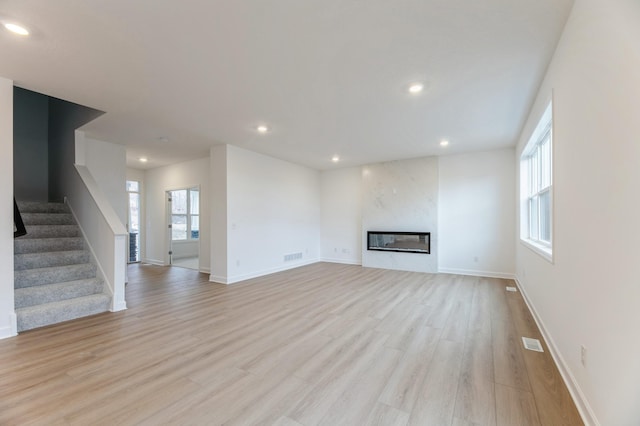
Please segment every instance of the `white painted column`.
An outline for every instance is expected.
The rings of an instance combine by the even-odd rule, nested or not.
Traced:
[[[13,81],[0,77],[0,153],[0,178],[2,182],[0,186],[0,221],[3,225],[0,229],[0,339],[17,335],[16,317],[14,306],[13,217]]]

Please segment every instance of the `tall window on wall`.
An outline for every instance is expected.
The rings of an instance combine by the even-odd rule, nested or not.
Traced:
[[[199,240],[199,188],[184,189],[171,191],[171,207],[172,229],[172,240],[176,241]]]
[[[129,209],[128,216],[129,248],[129,263],[140,261],[140,223],[141,213],[140,182],[136,181],[126,181],[126,190],[128,194]]]
[[[553,234],[552,230],[553,208],[553,173],[552,168],[553,156],[552,143],[553,145],[552,107],[551,102],[547,107],[534,131],[521,156],[520,166],[521,180],[521,240],[548,259],[552,260]]]

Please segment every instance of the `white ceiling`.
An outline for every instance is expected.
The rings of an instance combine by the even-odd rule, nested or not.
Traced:
[[[0,76],[15,80],[15,85],[101,110],[107,113],[84,128],[89,137],[126,145],[129,166],[147,168],[206,155],[213,144],[228,143],[321,170],[396,159],[514,146],[574,0],[252,0],[192,0],[170,1],[144,0],[0,0],[0,19],[19,21],[33,32],[27,39],[0,30]],[[407,87],[413,81],[424,81],[427,90],[417,96],[407,94]],[[266,135],[258,135],[254,128],[263,122],[272,128]],[[136,161],[141,155],[150,158],[146,166]],[[451,142],[446,149],[438,145],[443,137]],[[330,159],[336,154],[342,158],[336,166]]]

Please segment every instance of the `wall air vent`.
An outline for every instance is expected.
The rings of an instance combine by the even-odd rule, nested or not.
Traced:
[[[298,260],[302,259],[303,256],[302,252],[297,252],[299,253],[295,253],[284,255],[284,261],[287,262],[291,261]]]
[[[517,292],[517,288],[512,286],[507,286],[506,289],[507,292]]]
[[[529,338],[525,337],[522,337],[523,342],[525,349],[538,352],[544,352],[544,351],[540,342],[538,339]]]

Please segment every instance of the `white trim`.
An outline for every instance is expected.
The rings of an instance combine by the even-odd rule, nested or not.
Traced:
[[[101,264],[98,260],[94,250],[92,246],[89,242],[86,234],[84,229],[80,223],[77,216],[75,212],[68,201],[67,197],[64,197],[64,203],[69,209],[73,217],[75,222],[80,230],[84,241],[85,246],[89,249],[90,254],[92,263],[97,266],[97,278],[101,279],[105,285],[108,290],[113,302],[114,291],[112,283],[108,280],[104,270],[103,269]]]
[[[520,238],[520,242],[535,253],[542,257],[549,262],[553,264],[554,262],[553,253],[551,247],[547,247],[537,243],[533,240]]]
[[[211,271],[210,268],[206,268],[202,267],[204,268],[199,268],[199,272],[202,273],[209,273],[209,275]]]
[[[126,301],[114,301],[112,308],[112,309],[109,310],[112,312],[116,312],[124,310],[128,309],[127,308]]]
[[[553,100],[550,98],[544,111],[541,115],[536,126],[531,135],[520,156],[521,159],[531,154],[534,148],[549,129],[553,132]]]
[[[486,277],[490,278],[511,279],[515,279],[516,277],[514,273],[499,272],[478,270],[472,270],[453,268],[438,268],[438,273],[451,274],[473,276]]]
[[[557,347],[553,339],[547,330],[543,322],[529,298],[517,276],[516,275],[515,281],[529,310],[532,314],[535,321],[548,347],[552,357],[569,392],[577,408],[582,419],[586,426],[601,426],[594,412],[576,380]]]
[[[9,313],[9,320],[10,324],[6,327],[0,328],[0,339],[3,339],[18,336],[17,329],[17,317],[15,311]]]
[[[159,266],[167,266],[164,262],[163,260],[159,260],[155,259],[143,258],[145,259],[142,259],[141,263],[144,263]]]
[[[355,265],[361,266],[363,262],[356,260],[345,259],[329,258],[321,258],[320,257],[319,262],[323,262],[340,264]]]
[[[214,283],[225,284],[225,285],[230,284],[227,280],[226,277],[213,275],[210,275],[209,280],[209,281]]]
[[[214,276],[210,276],[210,281],[215,282],[226,284],[231,284],[271,274],[312,264],[317,263],[320,259],[312,259],[293,264],[289,264],[284,266],[280,266],[266,269],[259,271],[228,277]]]

